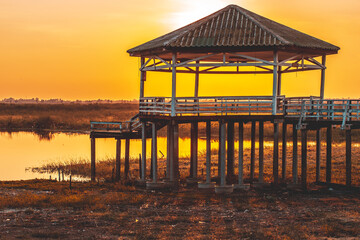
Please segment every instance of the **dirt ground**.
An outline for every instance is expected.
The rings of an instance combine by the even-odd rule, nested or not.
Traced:
[[[360,192],[356,190],[349,191],[342,189],[312,186],[306,192],[297,190],[277,189],[254,189],[221,196],[207,192],[200,192],[194,188],[187,188],[183,185],[180,190],[169,192],[161,192],[129,187],[114,187],[114,184],[100,184],[83,187],[81,183],[75,184],[71,191],[67,190],[67,183],[60,183],[52,182],[45,185],[24,184],[15,186],[11,183],[0,183],[0,239],[7,239],[25,238],[30,239],[158,239],[330,239],[334,238],[351,239],[360,239]],[[77,196],[81,197],[82,201],[74,200]]]

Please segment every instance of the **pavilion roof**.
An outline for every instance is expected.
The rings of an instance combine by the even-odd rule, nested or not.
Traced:
[[[236,5],[228,5],[228,6],[210,15],[188,25],[126,51],[133,56],[144,56],[156,53],[163,53],[173,51],[194,51],[198,52],[223,51],[263,51],[276,49],[281,50],[316,52],[319,54],[335,54],[340,48],[336,46],[266,18],[240,7]]]

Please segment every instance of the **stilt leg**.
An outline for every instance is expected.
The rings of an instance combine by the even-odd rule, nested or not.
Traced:
[[[302,129],[301,132],[301,183],[303,188],[306,189],[307,185],[307,131],[306,129]]]
[[[250,182],[252,183],[254,180],[255,161],[255,137],[256,125],[256,121],[252,121],[251,124],[251,156],[250,173]]]
[[[227,140],[228,144],[227,149],[227,175],[228,179],[232,179],[232,178],[234,175],[234,122],[230,122],[228,123],[227,134]]]
[[[274,184],[277,185],[278,183],[278,151],[279,133],[279,123],[274,123],[274,138],[273,155],[273,176]]]
[[[316,132],[316,182],[320,182],[320,160],[321,154],[320,156],[321,150],[321,144],[320,133],[320,129],[317,129]]]
[[[347,187],[351,187],[351,170],[352,166],[351,157],[351,128],[349,127],[347,127],[346,132],[346,185]]]
[[[264,174],[263,176],[264,168],[264,160],[263,162],[264,154],[264,123],[265,122],[261,121],[259,123],[259,183],[263,183],[264,181]]]
[[[327,144],[326,161],[326,183],[331,183],[331,179],[332,161],[331,157],[332,153],[332,145],[331,147],[332,141],[332,126],[328,126],[330,127],[327,127]]]
[[[191,126],[191,147],[190,166],[190,177],[194,179],[197,179],[198,167],[198,123],[192,123]]]
[[[146,122],[143,122],[142,125],[142,150],[141,167],[141,180],[144,181],[146,180]]]
[[[298,148],[297,131],[296,124],[293,124],[293,161],[292,170],[293,184],[297,184],[298,180],[298,158],[297,154]]]
[[[125,142],[125,165],[124,172],[125,172],[124,174],[126,179],[130,178],[129,177],[129,159],[130,143],[130,139],[126,139]]]
[[[210,184],[211,178],[211,122],[209,121],[207,122],[206,123],[206,183],[209,184]]]
[[[287,142],[287,125],[288,124],[284,123],[282,125],[283,129],[282,127],[282,181],[284,181],[285,183],[286,177],[286,166]]]
[[[120,158],[121,160],[121,139],[116,139],[116,161],[115,166],[116,164],[115,169],[116,169],[115,174],[115,180],[116,182],[120,181],[120,174],[121,162]]]
[[[156,124],[154,123],[152,123],[152,140],[153,164],[153,179],[152,179],[155,184],[157,181],[157,135]]]
[[[95,138],[93,138],[95,137],[91,138],[91,181],[95,181],[96,173],[95,156],[96,151],[95,150]],[[60,178],[59,176],[59,180],[60,182]]]

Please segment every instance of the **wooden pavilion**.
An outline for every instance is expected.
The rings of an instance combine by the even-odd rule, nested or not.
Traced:
[[[199,187],[206,188],[213,187],[210,174],[210,154],[211,122],[219,122],[219,182],[216,188],[217,192],[232,191],[233,187],[244,188],[243,179],[243,124],[251,121],[251,159],[250,182],[254,182],[255,154],[255,139],[256,121],[259,126],[259,183],[263,183],[263,142],[264,122],[272,122],[274,127],[273,174],[274,184],[278,184],[279,156],[279,123],[283,127],[282,180],[286,178],[286,135],[287,125],[293,125],[293,167],[292,172],[293,184],[298,182],[297,157],[297,130],[301,129],[302,141],[301,183],[305,188],[307,183],[306,175],[307,165],[306,153],[307,139],[307,130],[317,130],[317,153],[316,180],[320,180],[320,128],[327,128],[327,161],[326,181],[331,183],[331,125],[339,125],[347,131],[348,150],[346,159],[347,167],[347,184],[351,186],[351,129],[360,127],[359,114],[359,100],[324,99],[326,60],[326,56],[337,53],[340,48],[331,44],[278,23],[235,5],[230,5],[217,12],[179,29],[128,50],[130,56],[141,57],[139,114],[126,123],[102,122],[92,122],[92,179],[95,179],[95,138],[111,137],[119,140],[126,139],[125,172],[129,170],[129,145],[132,138],[142,138],[142,155],[140,179],[144,184],[147,180],[146,151],[146,139],[152,137],[152,180],[147,182],[147,188],[154,188],[177,185],[179,178],[178,124],[191,124],[191,142],[190,175],[189,181],[198,182],[198,161],[197,156],[198,122],[206,122],[207,153],[206,158],[206,183],[199,183]],[[201,74],[272,74],[272,96],[199,96],[199,80]],[[321,72],[319,96],[299,97],[288,98],[281,93],[281,80],[285,73],[308,71],[317,69]],[[169,72],[169,79],[172,85],[172,94],[168,97],[148,97],[143,95],[148,71]],[[157,176],[157,131],[167,125],[167,142],[168,146],[166,180],[161,182]],[[194,75],[195,92],[193,97],[176,96],[177,80],[177,73],[188,73]],[[238,181],[236,185],[227,184],[226,176],[234,176],[234,126],[237,122],[239,129],[239,138]],[[117,180],[120,175],[120,168],[117,164]],[[121,160],[117,155],[117,162]]]

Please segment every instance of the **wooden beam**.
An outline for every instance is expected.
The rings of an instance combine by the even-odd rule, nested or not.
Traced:
[[[278,52],[275,50],[273,54],[274,61],[273,74],[273,99],[272,114],[275,115],[276,115],[277,111],[277,98],[276,100],[277,92],[277,85],[278,71],[277,73],[278,67],[277,65],[278,61]]]
[[[286,179],[286,170],[287,146],[287,124],[284,122],[282,125],[282,180],[285,181]]]
[[[231,179],[234,175],[234,122],[230,121],[229,123],[228,121],[227,136],[227,175],[228,179]]]
[[[210,184],[211,180],[211,121],[207,121],[206,124],[206,183]]]
[[[121,178],[120,174],[121,164],[121,139],[116,139],[116,156],[115,171],[116,169],[115,174],[115,180],[116,182],[120,181],[120,176]]]
[[[198,168],[198,123],[196,122],[192,123],[191,124],[191,139],[190,163],[190,177],[195,179],[197,178]]]
[[[277,96],[280,96],[281,94],[281,88],[282,76],[281,69],[282,69],[280,65],[278,68],[278,78],[277,82],[278,80],[277,87]]]
[[[250,182],[252,183],[254,180],[255,161],[255,146],[256,138],[255,140],[256,128],[256,121],[252,121],[251,124],[251,152],[250,161]]]
[[[297,134],[297,130],[296,125],[298,124],[293,124],[293,160],[292,171],[293,183],[296,184],[297,184],[298,180],[298,159],[297,155],[298,145]]]
[[[352,176],[351,171],[352,166],[351,157],[351,128],[347,128],[349,129],[346,129],[346,185],[347,187],[351,187],[351,181]]]
[[[177,54],[175,51],[172,55],[172,89],[171,112],[171,117],[176,116],[176,68]]]
[[[306,189],[307,187],[307,129],[301,129],[301,183],[303,188]]]
[[[220,139],[221,157],[221,161],[220,170],[221,168],[220,175],[220,186],[225,186],[226,182],[225,180],[226,168],[226,163],[225,165],[226,157],[225,158],[226,152],[225,153],[226,144],[226,138],[225,140],[226,132],[226,124],[224,121],[220,121]]]
[[[330,127],[327,127],[327,138],[326,136],[327,141],[326,162],[326,183],[331,183],[332,167],[332,147],[332,126],[328,126]]]
[[[243,122],[239,122],[238,137],[239,145],[238,154],[238,184],[241,185],[243,184],[243,142],[244,138],[243,133]]]
[[[140,70],[140,98],[141,100],[144,96],[144,87],[146,86],[144,86],[146,79],[146,71],[144,71]],[[141,66],[143,66],[145,62],[145,57],[141,57]]]
[[[263,175],[264,171],[264,123],[263,121],[259,121],[259,183],[263,183],[264,177]]]
[[[195,86],[194,97],[196,98],[198,97],[199,87],[199,68],[197,65],[195,73]],[[198,63],[199,63],[199,61],[195,62]]]
[[[321,150],[321,142],[320,133],[320,129],[317,129],[316,132],[316,182],[320,182],[320,166]]]
[[[96,171],[95,156],[96,152],[95,147],[95,138],[91,138],[91,181],[94,182],[96,177]],[[60,182],[60,178],[59,176],[59,180]]]
[[[152,179],[155,184],[157,181],[157,170],[158,166],[157,165],[157,134],[156,123],[153,122],[152,125],[152,145],[153,163],[153,168]]]
[[[146,180],[146,138],[147,140],[146,131],[146,122],[142,122],[142,152],[141,171],[141,180],[144,181]]]
[[[277,185],[279,181],[278,180],[278,154],[279,132],[279,123],[274,123],[274,132],[273,149],[273,181],[274,185]]]
[[[130,148],[130,139],[127,138],[125,141],[125,164],[124,169],[125,167],[124,171],[125,179],[128,179],[129,177],[129,166],[130,162],[129,164]]]
[[[322,67],[321,74],[321,79],[320,94],[320,98],[322,99],[324,98],[324,94],[325,80],[325,71],[326,59],[326,55],[323,55],[322,58],[322,64],[324,67],[323,69]]]

